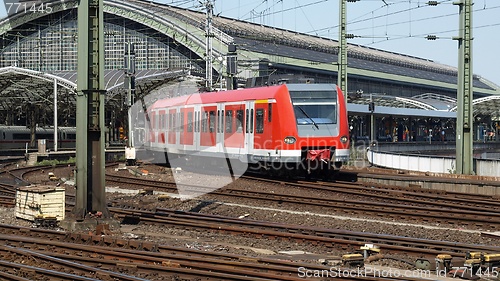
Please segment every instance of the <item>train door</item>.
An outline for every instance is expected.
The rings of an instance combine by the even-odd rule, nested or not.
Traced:
[[[224,136],[224,145],[229,152],[236,154],[240,154],[242,149],[244,149],[245,137],[244,124],[244,120],[245,108],[244,104],[236,104],[232,105],[225,105]]]
[[[181,110],[182,114],[184,117],[183,128],[181,133],[183,137],[181,141],[181,144],[185,145],[185,148],[192,149],[194,133],[193,121],[194,117],[194,108],[185,108]]]
[[[254,115],[255,105],[254,101],[246,101],[245,104],[246,104],[245,115],[245,150],[248,156],[249,155],[253,155],[254,147]],[[253,159],[248,159],[251,160]]]
[[[216,119],[217,106],[204,106],[201,111],[201,123],[200,142],[200,146],[213,152],[212,147],[215,149],[216,141],[216,125],[217,117]]]
[[[254,138],[254,148],[263,150],[264,149],[273,149],[273,145],[272,141],[273,139],[271,127],[272,103],[266,100],[264,101],[258,101],[255,103]]]

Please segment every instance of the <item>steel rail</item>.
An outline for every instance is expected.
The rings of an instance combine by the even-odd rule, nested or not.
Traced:
[[[353,250],[368,243],[377,245],[383,250],[400,253],[433,256],[444,253],[460,258],[464,257],[466,252],[500,252],[500,247],[449,242],[378,234],[354,232],[350,231],[289,225],[272,222],[264,222],[201,214],[160,209],[155,212],[143,210],[130,210],[110,208],[110,211],[114,213],[120,218],[131,216],[143,222],[160,224],[173,225],[180,227],[201,228],[216,232],[220,232],[238,235],[249,235],[260,238],[273,237],[288,240],[307,242],[313,244],[321,244],[331,248],[339,246],[350,246]]]
[[[370,200],[358,200],[337,198],[334,196],[319,195],[303,196],[298,196],[284,193],[268,192],[261,190],[256,191],[227,187],[228,188],[212,191],[209,195],[236,197],[261,201],[266,201],[293,204],[299,204],[324,208],[333,209],[338,212],[360,214],[379,217],[389,217],[397,219],[405,219],[425,221],[430,220],[449,225],[467,226],[471,226],[495,230],[500,228],[500,212],[497,213],[492,211],[487,212],[483,210],[469,210],[460,205],[453,208],[453,204],[446,204],[440,207],[435,207],[435,202],[426,201],[417,206],[405,204],[405,199],[401,200],[401,204],[391,203],[385,201],[377,202]],[[113,176],[113,180],[120,178],[119,181],[138,186],[146,186],[149,188],[157,188],[175,191],[175,182],[162,182],[139,179],[141,178],[120,177]],[[287,185],[299,187],[318,188],[309,184],[274,181],[282,185]],[[191,187],[194,190],[200,191],[207,187],[197,185],[191,185],[183,184],[183,188]],[[327,191],[327,187],[320,187],[323,191]],[[384,197],[399,200],[393,197]],[[427,204],[432,206],[421,206]]]

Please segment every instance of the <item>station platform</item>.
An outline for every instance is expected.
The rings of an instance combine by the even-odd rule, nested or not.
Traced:
[[[399,143],[381,142],[372,146],[366,145],[361,145],[353,146],[354,155],[359,155],[366,152],[366,159],[370,165],[406,171],[414,171],[430,173],[455,174],[456,168],[456,146],[455,142],[444,142],[422,143],[403,142]],[[473,164],[475,175],[495,178],[500,179],[500,147],[500,142],[492,141],[488,142],[474,142]]]

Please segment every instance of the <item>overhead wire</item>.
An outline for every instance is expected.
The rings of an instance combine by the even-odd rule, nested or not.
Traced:
[[[388,24],[387,23],[378,25],[374,25],[373,23],[375,19],[379,19],[386,16],[395,15],[403,12],[407,12],[422,8],[427,6],[418,6],[410,9],[409,8],[384,15],[374,16],[366,19],[362,19],[361,20],[359,16],[355,21],[350,21],[347,25],[351,25],[355,23],[363,23],[369,20],[372,21],[372,25],[353,29],[349,29],[350,32],[357,32],[370,29],[372,32],[372,36],[360,35],[356,35],[356,37],[365,38],[370,38],[372,37],[379,38],[383,36],[379,35],[375,35],[374,32],[375,29],[385,27],[386,29],[389,27],[405,24],[409,24],[417,22],[421,22],[429,20],[436,19],[453,16],[457,16],[457,14],[455,13],[442,14],[434,16],[421,18],[417,19],[412,18],[408,20],[396,22]],[[332,29],[338,28],[338,25],[328,27],[312,31],[304,32],[310,34],[314,34],[318,35],[323,33],[318,33],[318,31],[328,31]],[[474,10],[474,12],[480,12],[488,10],[496,9],[500,8],[500,6],[487,7],[485,2],[483,7]],[[418,35],[413,36],[411,33],[404,38],[418,37]],[[379,10],[385,7],[385,5],[375,9]],[[447,0],[440,3],[446,3],[452,0]],[[458,31],[458,29],[447,31],[448,32]],[[439,32],[428,32],[431,33],[444,33],[441,31]],[[487,26],[479,27],[477,26],[473,28],[483,28]],[[498,24],[490,24],[489,26],[495,26]],[[386,33],[386,37],[390,35]],[[398,39],[402,37],[397,36]],[[373,11],[370,13],[374,13]],[[367,14],[363,15],[366,16]]]
[[[266,16],[286,12],[300,9],[314,5],[324,2],[331,1],[329,0],[320,0],[318,1],[306,4],[299,4],[296,0],[297,6],[280,10],[281,11],[271,11],[262,15]],[[240,18],[240,20],[246,21],[251,20],[251,18]],[[268,2],[265,0],[261,3]],[[259,7],[257,7],[252,10],[254,10]],[[279,2],[281,1],[277,1],[276,4]]]
[[[384,38],[383,41],[394,40],[398,40],[415,37],[415,38],[424,37],[428,34],[413,34],[412,23],[416,23],[445,17],[456,16],[456,13],[450,13],[415,19],[411,13],[417,10],[429,7],[428,2],[424,1],[405,0],[395,1],[385,0],[383,5],[348,22],[348,26],[365,23],[368,21],[372,22],[371,26],[361,27],[348,30],[354,32],[359,32],[365,30],[371,29],[372,32],[371,36],[363,35],[356,35],[356,37],[363,38]],[[274,1],[271,6],[258,12],[261,7],[269,1],[267,0],[262,1],[257,1],[260,2],[237,20],[252,21],[259,17],[263,17],[281,13],[282,15],[287,12],[298,10],[302,12],[309,25],[313,26],[303,9],[315,5],[330,1],[331,0],[319,0],[301,5],[297,0],[295,6],[283,9],[283,4],[283,0]],[[390,34],[388,28],[409,23],[409,33],[405,35],[398,35]],[[313,34],[320,37],[326,31],[330,35],[330,30],[338,28],[338,24],[331,26],[304,32],[306,34]],[[389,17],[408,12],[409,14],[408,20],[393,22],[389,22]],[[482,7],[473,11],[477,12],[500,8],[500,6],[488,7],[486,0],[484,0]],[[389,13],[389,7],[405,3],[409,4],[408,8],[400,9]],[[428,32],[434,34],[442,34],[459,31],[453,28],[452,30]],[[479,26],[475,26],[474,29],[491,27],[500,25],[500,23],[493,23],[487,25]],[[375,29],[385,27],[385,35],[380,35],[375,34]],[[385,18],[385,24],[374,25],[375,20]],[[184,4],[196,2],[197,1],[176,1],[172,0],[171,3],[175,3]],[[445,0],[437,2],[439,4],[451,4],[452,0]],[[382,9],[386,9],[385,14],[376,15],[374,14]],[[381,0],[359,0],[359,2],[378,2]],[[282,6],[282,9],[274,9],[280,2]],[[376,44],[382,41],[373,41],[372,44]],[[334,32],[333,35],[338,34]]]
[[[454,32],[458,32],[459,28],[454,28],[454,29],[438,31],[431,31],[424,34],[413,35],[409,36],[398,35],[394,35],[386,37],[386,40],[382,40],[373,42],[369,45],[371,45],[382,42],[398,40],[410,38],[424,38],[430,34],[444,34]],[[448,14],[440,15],[430,17],[422,18],[417,20],[413,20],[413,22],[417,22],[446,17],[452,16],[456,16],[456,13],[452,13]],[[473,26],[473,30],[497,26],[499,27],[500,23],[492,23],[488,24],[479,26]],[[474,10],[474,12],[480,12],[488,10],[499,9],[500,6],[487,7],[485,6]],[[393,23],[396,25],[408,23],[409,22],[403,22]],[[356,36],[362,38],[370,38],[370,36]],[[359,31],[368,28],[362,28],[353,31]],[[375,38],[382,38],[382,36],[378,35],[380,36],[375,36]],[[389,38],[393,36],[395,38]]]

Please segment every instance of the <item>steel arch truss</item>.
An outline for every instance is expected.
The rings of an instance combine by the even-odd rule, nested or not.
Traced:
[[[161,33],[171,38],[188,49],[199,57],[205,60],[205,41],[206,35],[202,24],[198,21],[191,19],[191,24],[186,24],[185,19],[181,20],[175,17],[183,17],[180,13],[166,9],[167,6],[150,2],[123,1],[107,0],[104,3],[104,12],[128,19],[144,25]],[[218,29],[214,28],[212,36],[214,41],[213,60],[215,70],[221,71],[225,71],[226,67],[218,58],[223,57],[227,51],[227,47],[229,43],[233,42],[233,38]],[[0,21],[0,36],[11,30],[22,25],[47,15],[43,13],[25,13],[22,11]],[[78,7],[78,1],[73,0],[65,1],[56,0],[43,3],[51,5],[52,13],[60,12],[65,10],[74,9]]]
[[[12,124],[15,119],[25,121],[27,125],[30,118],[30,114],[36,114],[41,126],[51,124],[54,104],[54,84],[57,83],[58,103],[58,107],[61,108],[60,112],[61,124],[69,124],[74,117],[75,103],[75,94],[76,84],[73,82],[55,75],[40,72],[11,66],[9,67],[0,68],[0,114],[1,120],[4,120],[4,124]]]
[[[489,96],[480,98],[473,100],[473,111],[474,109],[473,115],[476,116],[482,115],[486,116],[487,115],[491,116],[491,120],[500,120],[500,111],[498,110],[500,107],[500,96],[498,95]],[[453,107],[450,111],[456,112],[458,107]]]

